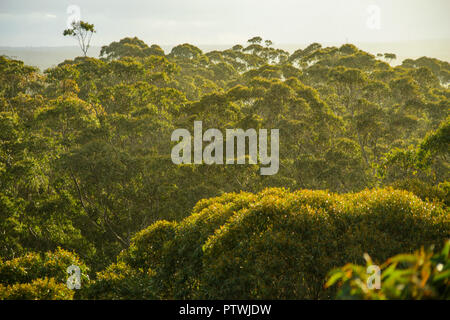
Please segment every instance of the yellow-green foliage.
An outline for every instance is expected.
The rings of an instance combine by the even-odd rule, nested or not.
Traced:
[[[123,299],[155,299],[152,288],[153,288],[153,274],[151,270],[134,269],[122,262],[119,262],[111,265],[102,272],[97,273],[97,277],[95,282],[91,282],[87,287],[82,289],[81,293],[81,297],[87,299],[106,299],[110,300]]]
[[[68,277],[67,268],[71,265],[79,266],[83,275],[87,274],[88,269],[84,263],[80,261],[77,255],[64,249],[59,248],[52,252],[46,252],[42,254],[32,252],[20,257],[10,260],[0,262],[0,284],[28,283],[37,278],[52,277],[58,282],[65,283]]]
[[[74,295],[74,291],[67,288],[67,286],[63,283],[56,282],[54,278],[44,278],[42,279],[36,279],[29,283],[18,283],[7,286],[0,284],[0,300],[72,300]]]
[[[20,257],[5,261],[0,261],[0,299],[64,299],[73,297],[73,291],[70,295],[66,285],[68,277],[67,268],[72,265],[78,266],[81,271],[82,281],[82,285],[86,285],[88,280],[87,273],[89,269],[75,254],[60,248],[52,252],[46,252],[42,254],[32,252]]]
[[[156,298],[280,299],[315,298],[328,298],[334,295],[333,291],[323,289],[328,271],[349,262],[362,263],[363,254],[367,252],[377,261],[383,261],[389,257],[402,252],[411,252],[425,245],[440,243],[450,236],[449,212],[438,205],[425,202],[411,193],[388,188],[341,195],[320,191],[301,190],[293,192],[283,189],[267,189],[257,194],[245,193],[231,193],[215,198],[200,201],[194,209],[192,215],[180,222],[159,222],[142,231],[135,236],[129,249],[120,254],[119,262],[124,263],[134,270],[145,274]]]
[[[392,183],[392,187],[399,189],[406,190],[410,191],[424,200],[429,202],[434,201],[438,201],[443,202],[446,206],[450,206],[450,182],[446,181],[436,186],[428,184],[417,179],[406,179],[404,180],[396,181]]]
[[[425,251],[423,247],[413,254],[400,254],[388,259],[380,268],[382,271],[380,275],[380,288],[373,287],[373,279],[369,278],[374,272],[367,272],[367,268],[373,264],[371,258],[365,254],[366,262],[366,267],[353,264],[348,264],[341,268],[336,269],[330,272],[327,287],[337,284],[339,288],[337,299],[359,299],[374,300],[397,299],[419,300],[424,299],[450,299],[450,240],[448,240],[440,253],[433,254],[433,247]]]

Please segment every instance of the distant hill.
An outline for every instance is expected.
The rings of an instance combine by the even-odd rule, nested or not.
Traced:
[[[378,53],[395,53],[398,57],[394,64],[400,64],[404,59],[409,58],[415,59],[424,56],[435,58],[445,61],[450,61],[450,39],[442,40],[409,41],[382,43],[353,43],[359,48],[376,55]],[[67,59],[71,59],[82,54],[80,50],[77,46],[67,46],[65,47],[0,47],[0,55],[5,55],[12,58],[24,61],[26,64],[35,66],[43,70],[56,65]],[[307,44],[275,44],[274,46],[290,52],[300,48],[305,48],[309,43]],[[206,52],[213,50],[223,50],[231,47],[235,44],[225,45],[200,45],[194,44]],[[99,46],[92,46],[89,51],[89,56],[98,57],[101,47]],[[162,49],[168,54],[173,46],[169,45],[162,46]],[[343,43],[322,43],[323,46],[339,46]]]

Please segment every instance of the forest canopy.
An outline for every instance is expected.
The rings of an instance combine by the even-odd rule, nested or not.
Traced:
[[[133,36],[102,47],[99,59],[85,56],[62,62],[42,72],[10,57],[0,56],[0,298],[112,299],[221,298],[329,298],[336,292],[323,289],[328,272],[349,262],[361,264],[365,252],[381,263],[395,254],[410,253],[432,244],[441,248],[450,236],[449,220],[450,64],[433,58],[405,59],[398,67],[390,65],[396,54],[371,55],[350,44],[330,48],[315,43],[291,53],[276,48],[272,41],[257,37],[229,49],[206,52],[189,43],[177,45],[168,53]],[[174,164],[171,160],[171,133],[178,128],[192,128],[194,121],[202,121],[205,128],[279,129],[279,173],[261,177],[259,164],[234,165]],[[75,260],[82,270],[84,285],[76,294],[65,287],[65,268]]]

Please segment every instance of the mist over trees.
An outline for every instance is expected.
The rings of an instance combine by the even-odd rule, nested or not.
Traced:
[[[84,56],[65,61],[43,72],[2,55],[0,64],[0,298],[118,298],[202,298],[328,298],[336,292],[323,289],[328,271],[350,262],[360,263],[365,251],[381,262],[396,254],[431,245],[442,246],[450,236],[449,215],[450,63],[427,57],[406,60],[395,68],[388,63],[397,57],[392,52],[374,56],[350,44],[326,48],[316,42],[291,54],[259,36],[226,50],[206,52],[189,43],[177,45],[168,53],[156,44],[148,44],[134,36],[103,46],[99,58],[86,57],[89,41],[81,45]],[[194,120],[203,121],[204,128],[280,129],[280,169],[275,176],[260,176],[259,165],[174,165],[171,160],[171,133],[178,128],[192,129]],[[83,289],[75,293],[65,288],[65,269],[75,261],[83,270]],[[84,33],[94,33],[94,25],[80,25]],[[77,36],[81,31],[75,28],[63,33]]]

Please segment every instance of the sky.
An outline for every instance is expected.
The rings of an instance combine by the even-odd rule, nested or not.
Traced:
[[[77,11],[72,8],[79,8],[81,20],[93,23],[97,31],[92,40],[92,45],[101,46],[128,36],[137,36],[149,44],[170,45],[189,42],[196,45],[243,44],[251,37],[256,35],[272,40],[275,44],[306,43],[316,42],[325,43],[333,43],[390,42],[415,40],[450,39],[450,0],[246,0],[89,0],[53,0],[0,0],[0,46],[69,46],[76,45],[75,40],[61,35],[68,21]]]

